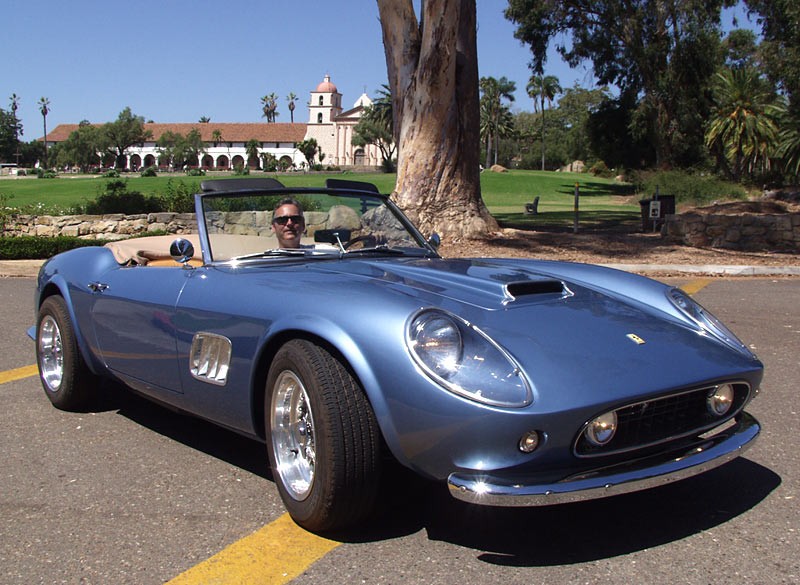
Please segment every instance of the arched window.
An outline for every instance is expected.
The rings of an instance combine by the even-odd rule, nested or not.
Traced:
[[[317,118],[317,123],[322,123],[323,119],[323,115],[322,113],[318,113]]]
[[[322,106],[324,105],[324,100],[323,96],[319,96],[319,105]]]

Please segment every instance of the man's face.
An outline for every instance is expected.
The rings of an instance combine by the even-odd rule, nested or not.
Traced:
[[[298,207],[292,204],[284,204],[276,209],[273,216],[272,229],[275,232],[280,248],[296,248],[300,247],[300,241],[305,228],[304,220]]]

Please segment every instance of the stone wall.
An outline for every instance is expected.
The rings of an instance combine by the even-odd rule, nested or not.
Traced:
[[[30,215],[13,215],[7,219],[3,236],[40,236],[44,237],[71,236],[86,239],[96,239],[115,240],[155,232],[166,232],[172,234],[185,234],[196,233],[197,229],[195,214],[157,213],[130,215],[117,214],[95,215],[42,216]]]
[[[684,213],[666,216],[661,235],[672,241],[685,245],[696,247],[710,247],[743,251],[800,251],[800,212],[787,206],[771,207],[767,209],[761,207],[755,211],[750,211],[741,204],[729,204],[701,208]]]

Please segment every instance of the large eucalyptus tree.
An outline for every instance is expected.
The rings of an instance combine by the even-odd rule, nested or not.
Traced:
[[[399,204],[424,231],[435,230],[450,238],[479,238],[498,228],[484,204],[480,194],[480,156],[479,111],[475,0],[426,0],[421,4],[420,17],[415,13],[413,0],[377,0],[385,49],[389,84],[393,102],[394,134],[398,149],[397,181],[394,195]]]

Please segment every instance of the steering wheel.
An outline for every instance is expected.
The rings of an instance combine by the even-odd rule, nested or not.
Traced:
[[[362,235],[354,238],[343,244],[343,248],[346,250],[355,244],[361,242],[365,243],[361,247],[368,247],[376,245],[377,239],[372,235]]]

